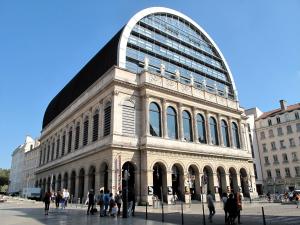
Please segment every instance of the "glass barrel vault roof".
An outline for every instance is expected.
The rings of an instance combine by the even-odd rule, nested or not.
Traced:
[[[190,83],[192,77],[195,86],[230,98],[234,98],[236,92],[234,83],[230,71],[224,58],[218,48],[205,31],[197,24],[189,18],[178,12],[170,9],[159,7],[153,7],[141,11],[132,18],[124,29],[119,45],[119,66],[135,73],[139,73],[143,70],[145,58],[149,61],[149,70],[154,73],[160,73],[160,69],[163,63],[165,70],[164,75],[172,79],[176,78],[176,73],[180,73],[180,81],[184,83]]]

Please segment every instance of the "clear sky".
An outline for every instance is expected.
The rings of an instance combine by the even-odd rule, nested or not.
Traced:
[[[24,142],[26,135],[30,135],[36,139],[40,134],[44,111],[51,100],[64,86],[119,29],[138,11],[151,6],[162,6],[172,8],[185,14],[202,26],[217,44],[228,62],[234,77],[239,94],[241,107],[248,108],[256,106],[265,111],[279,107],[279,99],[285,99],[290,104],[300,103],[300,1],[296,0],[247,0],[206,0],[171,0],[167,1],[149,0],[117,0],[105,1],[53,0],[49,1],[31,0],[24,1],[0,0],[0,154],[0,168],[10,168],[11,154],[16,147]]]

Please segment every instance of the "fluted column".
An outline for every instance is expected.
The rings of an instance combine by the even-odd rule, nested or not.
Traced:
[[[166,101],[165,99],[161,99],[162,109],[162,137],[164,138],[168,138],[167,125],[167,118]]]
[[[230,147],[233,147],[233,143],[232,132],[232,121],[230,117],[228,117],[227,121],[228,119],[228,129],[229,139],[229,143]]]
[[[220,114],[217,114],[217,127],[218,131],[217,134],[218,132],[219,144],[220,146],[224,146],[224,143],[222,135],[221,122],[221,118]]]
[[[177,104],[178,110],[178,116],[179,132],[179,140],[183,141],[184,139],[183,128],[182,113],[182,104],[180,103]]]
[[[194,106],[192,109],[192,122],[193,136],[194,142],[199,143],[198,135],[197,122],[197,114],[196,109]]]
[[[205,116],[205,120],[206,132],[206,139],[208,144],[211,144],[210,130],[209,121],[209,116],[208,111],[206,111],[204,112]]]
[[[242,127],[241,120],[238,120],[238,135],[239,133],[238,137],[239,135],[240,144],[240,148],[243,149],[244,149],[244,144],[243,135],[243,131]]]

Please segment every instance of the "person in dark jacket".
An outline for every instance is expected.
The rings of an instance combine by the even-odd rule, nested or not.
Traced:
[[[128,196],[128,213],[130,217],[130,215],[134,216],[135,210],[135,194],[133,189],[131,189],[130,191],[129,189]]]
[[[226,203],[225,208],[228,213],[228,223],[229,225],[233,225],[237,214],[237,205],[235,199],[233,198],[233,194],[231,193],[228,198]]]
[[[51,198],[51,194],[50,191],[47,191],[44,196],[45,210],[45,215],[48,215],[50,203]]]
[[[88,195],[88,205],[87,214],[88,216],[90,212],[93,216],[94,212],[94,206],[95,202],[94,197],[94,193],[92,189],[91,189]]]

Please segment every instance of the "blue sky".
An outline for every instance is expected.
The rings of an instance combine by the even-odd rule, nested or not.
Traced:
[[[241,107],[248,108],[256,106],[265,111],[277,108],[279,99],[286,99],[289,105],[300,102],[300,94],[299,90],[300,74],[300,1],[294,0],[285,1],[273,0],[230,0],[226,1],[216,0],[203,1],[199,0],[172,0],[166,1],[126,0],[98,1],[56,0],[47,1],[31,0],[24,1],[2,0],[0,4],[0,141],[0,168],[10,168],[11,154],[16,147],[24,142],[26,134],[37,138],[40,134],[44,111],[51,100],[64,86],[113,35],[138,11],[150,6],[163,6],[171,8],[186,14],[203,27],[218,45],[226,59],[231,69],[238,89]]]

